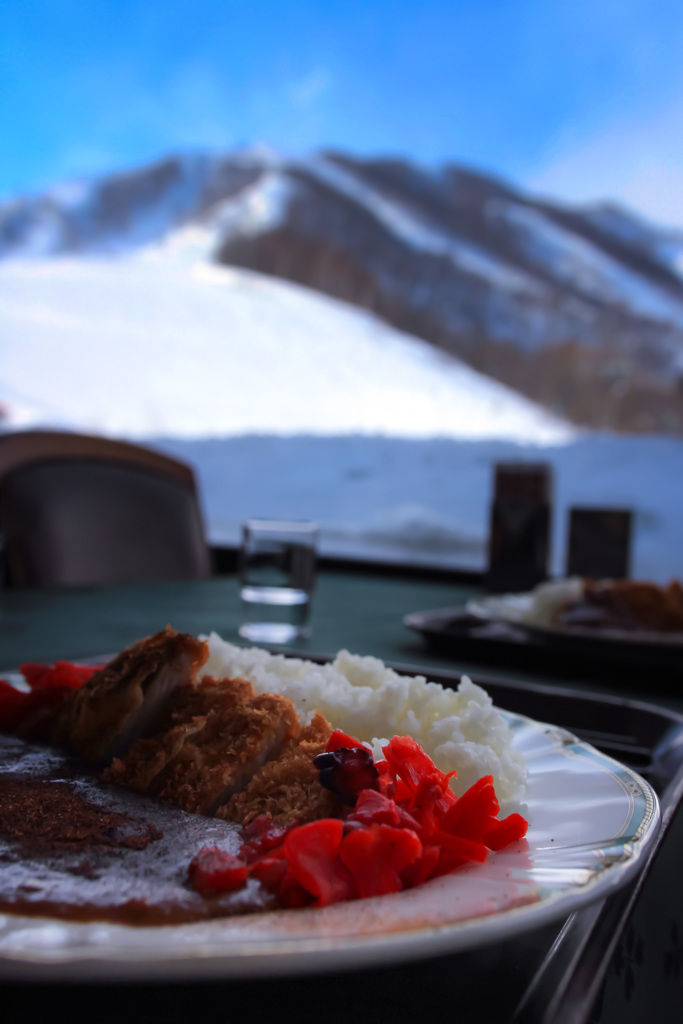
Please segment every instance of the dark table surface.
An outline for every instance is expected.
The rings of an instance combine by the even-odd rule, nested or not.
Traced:
[[[26,658],[44,659],[85,657],[118,649],[170,623],[176,629],[194,633],[216,631],[227,640],[236,641],[241,612],[236,577],[222,576],[200,581],[163,583],[111,588],[81,588],[59,591],[0,591],[0,660],[6,667]],[[318,577],[312,605],[312,638],[297,646],[315,653],[334,653],[341,647],[391,660],[425,659],[425,654],[419,638],[403,627],[402,616],[415,609],[462,603],[478,592],[476,586],[360,573],[322,572]],[[448,659],[435,659],[434,664],[449,664]]]
[[[302,1019],[348,1019],[348,1014],[383,1015],[402,1021],[426,1015],[435,1020],[498,1021],[519,1020],[545,1020],[541,1003],[551,997],[541,991],[521,1010],[518,1004],[531,979],[524,975],[524,957],[531,948],[553,952],[563,925],[559,924],[485,950],[382,970],[252,983],[107,985],[3,984],[1,991],[3,1021],[25,1019],[63,1007],[81,1017],[184,1020],[202,1012],[216,1019],[247,1019],[282,1012],[289,1004]],[[341,648],[434,672],[468,673],[478,680],[525,686],[530,681],[559,693],[604,694],[624,700],[652,701],[661,709],[683,710],[683,692],[669,680],[660,687],[656,672],[621,680],[618,672],[602,673],[599,665],[581,673],[553,652],[531,671],[523,659],[486,658],[487,647],[437,650],[403,625],[403,615],[420,610],[460,605],[479,592],[475,584],[360,571],[321,571],[314,596],[311,639],[297,645],[297,652],[320,656],[332,655]],[[166,625],[195,634],[214,631],[236,642],[240,611],[236,577],[225,576],[197,582],[51,592],[7,591],[0,593],[0,668],[9,669],[26,660],[82,659],[114,652]],[[660,1021],[677,1020],[683,976],[683,888],[676,883],[683,852],[683,817],[673,813],[667,836],[632,907],[598,995],[587,1009],[562,1019],[639,1021],[646,1019],[654,990],[659,995]]]
[[[475,583],[428,579],[357,570],[320,572],[312,605],[311,638],[296,643],[297,652],[331,656],[343,648],[359,654],[371,654],[386,661],[520,682],[531,678],[547,684],[653,701],[683,713],[683,663],[679,683],[668,676],[660,683],[655,672],[631,673],[609,670],[599,663],[573,664],[564,651],[541,653],[532,663],[506,646],[503,654],[492,651],[493,644],[479,643],[474,656],[472,644],[450,645],[448,652],[425,644],[422,636],[404,627],[403,617],[411,612],[460,605],[482,592]],[[84,658],[114,652],[169,624],[179,630],[197,634],[215,631],[228,641],[239,642],[240,604],[236,577],[227,575],[200,581],[163,583],[105,588],[77,588],[59,591],[0,590],[0,670],[28,659],[43,661]]]

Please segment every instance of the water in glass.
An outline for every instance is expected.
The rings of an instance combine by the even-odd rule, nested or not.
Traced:
[[[310,635],[309,616],[310,600],[315,578],[315,527],[311,524],[270,524],[253,521],[245,525],[240,572],[241,585],[242,619],[239,634],[250,641],[276,644],[287,643]]]

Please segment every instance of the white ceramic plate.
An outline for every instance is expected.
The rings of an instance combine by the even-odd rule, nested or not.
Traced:
[[[655,793],[638,775],[560,729],[508,714],[516,745],[528,758],[527,806],[530,829],[526,839],[472,867],[404,893],[312,910],[284,911],[189,925],[141,928],[107,924],[82,924],[0,915],[0,977],[18,979],[167,979],[217,977],[259,977],[388,963],[474,948],[543,925],[609,894],[635,876],[657,831],[660,813]]]
[[[667,633],[642,630],[631,630],[595,628],[573,626],[555,625],[545,622],[537,622],[528,617],[532,607],[534,595],[530,592],[487,596],[469,601],[465,606],[468,613],[477,618],[490,622],[506,622],[531,633],[537,633],[552,639],[575,639],[599,644],[604,643],[618,643],[672,650],[679,656],[683,645],[683,633]]]

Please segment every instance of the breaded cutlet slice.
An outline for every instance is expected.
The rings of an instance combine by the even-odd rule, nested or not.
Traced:
[[[126,750],[136,739],[155,730],[156,724],[169,708],[174,691],[179,687],[191,683],[208,658],[207,644],[187,634],[182,634],[167,627],[164,631],[140,641],[120,654],[95,674],[61,706],[50,740],[93,761],[107,761]]]
[[[204,729],[209,715],[219,707],[225,714],[255,695],[251,683],[243,679],[225,679],[219,681],[210,676],[206,675],[200,680],[180,688],[174,693],[169,710],[162,718],[156,731],[151,737],[137,740],[122,758],[115,758],[103,774],[103,780],[143,793],[153,795],[160,789],[164,771],[178,755],[186,742]]]
[[[654,583],[628,580],[615,580],[604,586],[596,583],[593,587],[594,593],[608,606],[627,617],[631,617],[637,627],[665,632],[683,631],[683,589],[678,581],[672,581],[666,586],[660,586]]]
[[[247,824],[260,815],[268,815],[276,825],[285,825],[296,821],[300,824],[326,817],[339,817],[342,812],[342,804],[332,793],[321,785],[318,771],[313,762],[314,757],[324,750],[333,728],[320,712],[316,711],[310,724],[303,729],[299,737],[288,744],[280,757],[265,764],[243,791],[235,794],[217,809],[216,816],[231,821]]]
[[[270,760],[278,757],[283,749],[300,731],[300,724],[293,703],[287,698],[274,694],[264,694],[246,698],[228,709],[217,705],[210,710],[201,728],[185,738],[177,754],[163,770],[154,784],[154,791],[162,801],[190,812],[213,815],[221,804],[247,787],[255,774]]]

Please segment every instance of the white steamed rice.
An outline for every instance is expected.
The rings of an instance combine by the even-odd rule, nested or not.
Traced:
[[[380,743],[395,735],[410,735],[421,745],[441,770],[459,773],[452,787],[458,796],[483,775],[493,774],[496,792],[504,809],[523,801],[527,771],[523,755],[513,747],[511,727],[483,689],[464,676],[457,690],[449,690],[420,676],[410,677],[397,674],[376,657],[361,657],[342,650],[331,664],[319,665],[304,660],[273,654],[261,649],[236,647],[213,633],[208,638],[210,656],[204,671],[217,677],[240,677],[248,679],[258,693],[275,692],[291,698],[303,723],[307,724],[317,709],[336,727],[371,746],[376,757],[381,757]]]

